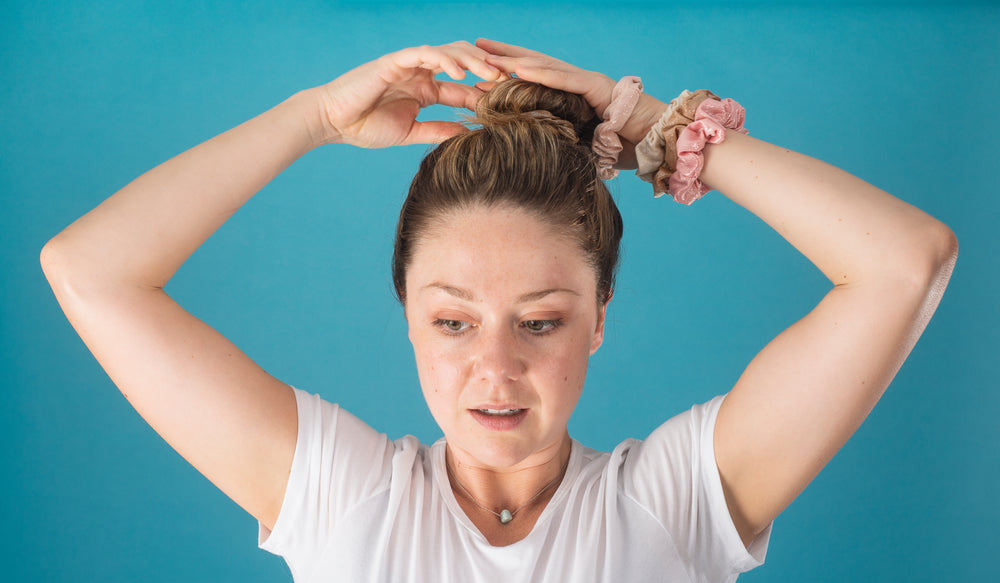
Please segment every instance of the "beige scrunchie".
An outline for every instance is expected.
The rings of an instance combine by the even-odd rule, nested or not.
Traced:
[[[704,89],[700,89],[692,93],[685,89],[678,97],[671,101],[667,109],[656,124],[650,130],[644,139],[634,148],[638,166],[636,174],[640,179],[653,184],[654,196],[659,197],[668,192],[669,178],[676,170],[678,155],[676,144],[678,138],[686,126],[695,121],[694,117],[698,106],[707,99],[719,99],[714,93]]]

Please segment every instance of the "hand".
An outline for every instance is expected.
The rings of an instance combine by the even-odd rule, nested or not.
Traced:
[[[478,39],[475,46],[488,52],[485,62],[509,74],[515,74],[522,79],[583,96],[601,117],[609,104],[616,81],[607,75],[582,69],[536,51],[487,39]],[[666,109],[666,104],[644,93],[619,135],[632,144],[640,142]],[[477,83],[476,87],[485,91],[491,87],[493,83]],[[622,154],[624,159],[633,153],[627,145]]]
[[[321,120],[318,141],[322,143],[341,142],[367,148],[375,148],[418,143],[438,143],[467,129],[459,123],[443,121],[416,121],[421,108],[436,104],[472,109],[483,91],[470,85],[435,79],[435,74],[443,72],[456,81],[463,79],[467,70],[488,81],[496,81],[507,77],[500,70],[486,62],[487,52],[465,41],[459,41],[446,45],[409,48],[386,55],[347,72],[330,83],[317,88]]]

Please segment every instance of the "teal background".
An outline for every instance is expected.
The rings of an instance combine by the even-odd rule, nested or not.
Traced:
[[[928,211],[955,229],[962,247],[958,266],[938,313],[878,407],[844,449],[777,521],[766,564],[740,581],[986,581],[995,571],[1000,513],[995,493],[1000,472],[997,236],[1000,66],[1000,11],[996,4],[719,3],[446,4],[343,4],[300,0],[285,2],[5,2],[0,9],[0,378],[3,400],[0,410],[0,579],[17,581],[289,581],[283,561],[256,548],[256,522],[185,463],[131,410],[63,317],[37,265],[45,241],[144,170],[274,105],[295,91],[323,83],[365,61],[406,46],[486,36],[528,46],[612,76],[641,75],[649,93],[668,100],[684,89],[709,88],[744,104],[751,134],[832,163]],[[377,151],[333,147],[311,152],[262,191],[191,258],[167,288],[182,305],[218,328],[278,378],[336,401],[393,438],[410,432],[429,442],[440,435],[421,398],[400,309],[392,299],[388,268],[394,219],[424,146]],[[828,287],[817,270],[759,221],[715,192],[691,208],[653,197],[647,185],[626,174],[612,184],[626,220],[624,257],[605,344],[592,361],[587,390],[570,426],[575,438],[603,450],[628,437],[643,437],[666,418],[728,389],[761,346],[817,303]]]

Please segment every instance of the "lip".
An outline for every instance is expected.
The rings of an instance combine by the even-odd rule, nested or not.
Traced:
[[[469,409],[471,416],[482,426],[487,429],[494,431],[508,431],[517,427],[525,418],[529,410],[521,408],[518,413],[508,416],[500,416],[490,415],[483,413],[478,409]],[[512,409],[517,407],[495,406],[483,407],[485,409]]]

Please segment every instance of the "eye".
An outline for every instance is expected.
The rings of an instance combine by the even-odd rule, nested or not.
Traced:
[[[469,323],[461,320],[441,319],[435,319],[433,323],[434,326],[440,328],[447,334],[459,334],[469,327]]]
[[[562,320],[526,320],[521,324],[534,335],[544,335],[552,332],[562,324]]]

